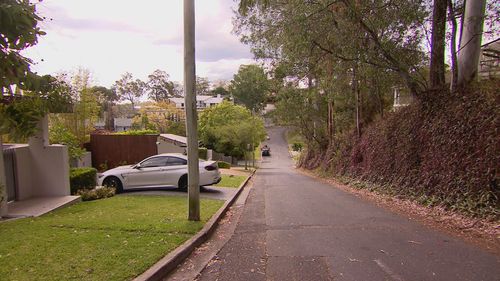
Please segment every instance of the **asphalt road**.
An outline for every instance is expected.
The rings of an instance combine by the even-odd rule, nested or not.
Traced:
[[[271,157],[264,159],[254,178],[254,182],[233,235],[201,273],[197,280],[500,280],[500,261],[499,257],[458,239],[428,228],[407,218],[393,213],[331,186],[295,172],[282,136],[283,128],[271,128],[269,132],[271,139],[267,142],[271,149]]]

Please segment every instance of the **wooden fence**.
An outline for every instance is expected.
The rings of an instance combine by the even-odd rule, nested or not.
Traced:
[[[137,163],[147,157],[157,154],[157,141],[158,135],[114,135],[92,134],[90,140],[90,149],[92,153],[92,166],[99,170],[108,169],[118,166]]]

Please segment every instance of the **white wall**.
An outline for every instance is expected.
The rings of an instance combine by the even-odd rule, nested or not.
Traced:
[[[63,145],[48,145],[48,121],[46,117],[39,121],[39,132],[34,136],[29,139],[29,147],[31,159],[32,179],[32,196],[61,196],[70,195],[69,172],[69,159],[67,147]]]

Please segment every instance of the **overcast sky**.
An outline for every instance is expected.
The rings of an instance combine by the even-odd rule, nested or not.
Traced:
[[[41,28],[48,34],[41,37],[38,44],[25,51],[25,55],[34,60],[35,64],[31,69],[39,74],[53,74],[63,71],[73,71],[80,66],[92,71],[95,84],[109,87],[125,72],[131,72],[135,77],[144,80],[156,69],[161,69],[170,74],[171,80],[182,82],[183,78],[183,0],[150,0],[134,1],[112,0],[45,0],[36,6],[39,14],[50,19],[41,23]],[[236,5],[232,0],[196,0],[196,42],[197,76],[208,77],[211,81],[220,80],[230,80],[241,64],[248,64],[254,62],[248,47],[239,42],[237,36],[231,34],[232,28],[232,8]]]

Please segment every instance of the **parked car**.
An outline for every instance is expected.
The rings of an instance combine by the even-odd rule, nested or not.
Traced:
[[[262,154],[262,156],[270,156],[270,149],[266,144],[265,146],[261,148]]]
[[[145,159],[137,164],[117,167],[106,171],[98,175],[98,185],[110,186],[116,188],[117,192],[130,189],[154,188],[165,187],[176,187],[182,190],[187,189],[187,175],[188,171],[187,160],[187,156],[179,153],[166,153],[149,157]],[[215,184],[221,181],[221,175],[216,161],[211,161],[199,160],[199,170],[200,176],[198,185],[203,186]]]

